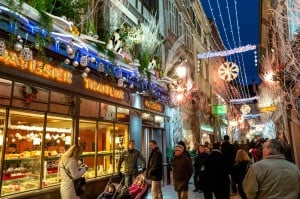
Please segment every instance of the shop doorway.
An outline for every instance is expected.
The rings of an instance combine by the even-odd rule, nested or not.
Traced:
[[[163,134],[164,130],[162,129],[157,128],[153,128],[143,127],[142,132],[142,152],[147,161],[150,155],[151,151],[149,147],[149,142],[150,140],[154,140],[156,141],[158,146],[161,151],[165,151],[163,149]],[[164,153],[163,155],[163,160],[164,158]]]

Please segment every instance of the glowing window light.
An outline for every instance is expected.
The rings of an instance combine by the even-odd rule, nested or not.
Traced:
[[[186,75],[186,67],[182,66],[178,66],[176,69],[176,74],[180,77],[185,77]]]

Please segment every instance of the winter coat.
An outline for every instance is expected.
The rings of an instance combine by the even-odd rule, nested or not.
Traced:
[[[223,154],[225,162],[224,162],[228,173],[231,173],[232,166],[233,166],[235,162],[236,150],[235,146],[232,144],[228,142],[230,141],[223,141],[223,143],[221,145],[221,151]]]
[[[253,164],[249,169],[244,179],[243,184],[243,188],[246,195],[248,199],[296,199],[300,198],[300,174],[299,169],[296,165],[292,163],[287,161],[283,155],[269,155],[263,159]]]
[[[72,158],[71,158],[67,161],[62,163],[63,165],[64,166],[60,166],[61,185],[60,187],[61,199],[80,199],[80,197],[76,195],[73,182],[66,172],[65,169],[70,173],[73,179],[77,179],[81,177],[86,171],[86,168],[84,167],[80,169],[79,168],[78,162],[76,159]]]
[[[148,161],[146,174],[146,178],[151,180],[154,181],[161,181],[162,179],[162,154],[158,147],[157,147],[152,150]]]
[[[118,172],[120,172],[121,167],[123,160],[125,164],[125,174],[128,175],[137,175],[138,173],[138,160],[140,160],[142,165],[143,170],[144,169],[146,165],[146,161],[141,152],[136,149],[127,149],[129,150],[125,150],[121,155],[118,164]]]
[[[249,167],[250,167],[250,162],[248,161],[240,161],[242,162],[238,162],[233,166],[232,170],[232,174],[231,175],[235,182],[238,183],[242,183],[243,180],[247,172]]]
[[[173,161],[173,182],[175,191],[188,191],[188,184],[193,172],[192,162],[190,158],[184,152],[179,156],[174,156]]]

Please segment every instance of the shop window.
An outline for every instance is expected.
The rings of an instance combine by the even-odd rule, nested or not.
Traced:
[[[2,172],[2,177],[1,196],[13,194],[17,192],[22,192],[30,190],[39,189],[41,178],[40,180],[41,162],[41,142],[44,123],[44,115],[40,114],[36,114],[28,111],[24,112],[18,111],[11,111],[9,115],[9,123],[7,129],[5,143],[5,150],[4,148],[5,155]]]
[[[12,82],[8,80],[0,78],[0,104],[3,105],[9,105],[10,103],[11,96]]]
[[[142,124],[145,125],[154,126],[154,116],[152,114],[146,113],[142,113]]]
[[[97,144],[97,176],[101,176],[114,173],[113,172],[113,150],[114,136],[113,138],[114,132],[114,127],[112,123],[106,123],[100,122],[98,123]]]
[[[95,143],[96,131],[96,121],[80,120],[79,125],[79,129],[78,144],[82,147],[83,151],[82,156],[82,160],[84,164],[88,165],[88,170],[86,173],[86,177],[88,178],[92,178],[96,176],[95,168],[96,162],[95,164],[96,141]]]
[[[3,147],[4,141],[5,135],[4,137],[4,132],[5,116],[5,109],[0,109],[0,154],[2,154]],[[2,165],[2,158],[0,158],[0,165]]]
[[[55,185],[59,184],[59,174],[58,165],[59,157],[71,146],[72,140],[71,141],[72,135],[72,119],[70,118],[60,117],[49,115],[47,117],[46,129],[46,133],[44,137],[45,141],[44,142],[44,167],[43,171],[44,171],[43,187]]]
[[[111,120],[111,121],[115,120],[116,116],[116,106],[110,105],[105,103],[101,103],[100,112],[100,118],[107,120]]]
[[[112,142],[114,146],[113,147],[115,154],[115,160],[114,162],[115,172],[117,172],[117,167],[119,159],[120,156],[123,151],[127,149],[128,143],[129,138],[128,125],[119,124],[115,124],[115,132],[114,141]],[[121,168],[121,171],[124,171],[124,164]]]
[[[164,117],[159,116],[155,116],[154,118],[155,126],[158,127],[164,128]]]
[[[80,116],[92,117],[97,118],[99,117],[99,102],[86,99],[82,98],[80,100]]]
[[[75,110],[76,101],[76,97],[72,95],[68,95],[66,94],[53,91],[51,91],[50,104],[49,111],[55,113],[61,113],[71,115],[73,115]]]
[[[14,86],[13,97],[12,105],[18,107],[31,108],[29,109],[40,110],[44,111],[48,110],[48,98],[49,94],[48,90],[43,89],[35,86],[33,85],[18,83],[16,82]]]
[[[117,120],[121,122],[129,122],[129,109],[121,108],[122,107],[117,107]]]

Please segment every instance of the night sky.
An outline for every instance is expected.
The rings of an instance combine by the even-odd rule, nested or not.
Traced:
[[[236,47],[244,46],[249,44],[258,46],[259,40],[259,0],[200,0],[207,17],[214,20],[217,26],[223,42],[227,50],[232,49]],[[256,83],[260,83],[260,78],[258,76],[258,68],[255,64],[255,57],[254,50],[253,50],[242,53],[239,53],[232,56],[227,56],[227,60],[235,63],[240,67],[240,72],[238,78],[236,82],[243,85],[247,84],[251,84],[253,79],[255,79]],[[238,34],[238,27],[239,25],[240,34]],[[229,25],[231,20],[231,26]],[[234,36],[232,38],[232,32]],[[259,57],[256,59],[259,60]]]

